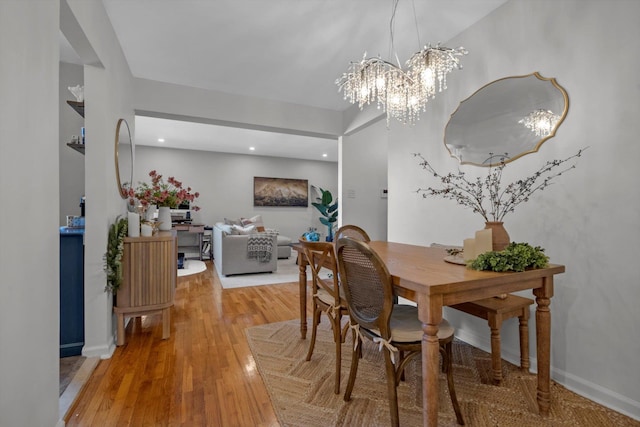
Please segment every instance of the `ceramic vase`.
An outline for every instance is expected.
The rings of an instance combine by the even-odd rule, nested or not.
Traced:
[[[127,212],[128,226],[128,237],[140,237],[140,215],[136,212]]]
[[[171,216],[169,207],[159,207],[158,214],[158,221],[160,222],[159,226],[159,230],[164,231],[171,230],[172,226]]]
[[[141,224],[141,230],[140,232],[142,237],[151,237],[153,233],[153,228],[150,224],[146,223],[142,223],[144,224]]]
[[[485,222],[485,229],[492,229],[492,247],[493,251],[499,251],[505,249],[510,243],[510,239],[509,235],[504,227],[503,222]]]
[[[155,215],[156,209],[157,209],[155,205],[149,205],[144,213],[144,217],[146,221],[152,221],[155,219]]]

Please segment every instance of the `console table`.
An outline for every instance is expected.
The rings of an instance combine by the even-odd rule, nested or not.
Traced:
[[[124,242],[124,250],[122,259],[123,281],[116,295],[116,302],[113,309],[117,316],[117,346],[125,345],[124,322],[125,318],[159,313],[162,314],[163,329],[162,338],[167,339],[170,335],[170,308],[173,304],[177,277],[177,233],[173,230],[160,232],[150,237],[125,237]]]

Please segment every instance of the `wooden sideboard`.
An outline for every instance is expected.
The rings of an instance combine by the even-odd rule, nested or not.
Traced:
[[[170,335],[170,308],[174,302],[177,273],[177,236],[176,231],[162,231],[151,237],[125,237],[124,242],[124,249],[122,261],[123,271],[123,281],[116,295],[116,301],[113,309],[117,316],[117,346],[125,344],[124,324],[125,318],[162,313],[163,330],[162,338],[167,339]]]

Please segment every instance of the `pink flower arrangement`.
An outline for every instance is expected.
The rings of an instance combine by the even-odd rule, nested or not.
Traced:
[[[137,202],[146,210],[151,205],[156,205],[159,207],[165,207],[176,208],[181,204],[185,202],[190,202],[190,210],[198,211],[200,208],[192,204],[195,199],[199,197],[199,192],[193,192],[191,187],[183,188],[183,183],[170,176],[165,184],[162,174],[158,174],[156,170],[148,172],[151,179],[151,185],[143,182],[136,188],[128,188],[129,205],[136,206]]]

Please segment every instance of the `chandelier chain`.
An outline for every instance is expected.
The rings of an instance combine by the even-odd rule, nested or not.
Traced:
[[[418,50],[422,49],[422,44],[420,38],[419,28],[418,24],[417,15],[415,8],[415,0],[412,0],[412,6],[414,18],[414,21],[416,32],[418,43]]]

